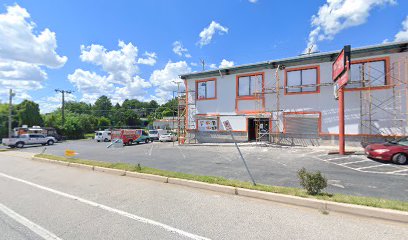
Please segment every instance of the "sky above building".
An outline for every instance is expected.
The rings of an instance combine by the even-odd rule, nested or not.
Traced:
[[[66,99],[92,103],[101,95],[108,95],[114,103],[133,98],[145,101],[155,100],[162,103],[173,97],[173,91],[177,89],[178,75],[203,69],[207,70],[295,56],[309,52],[321,52],[337,50],[349,44],[353,47],[358,47],[396,41],[408,41],[408,1],[398,0],[338,0],[316,1],[221,0],[192,1],[188,0],[104,1],[46,1],[5,0],[0,5],[0,102],[7,102],[10,87],[16,92],[15,101],[30,99],[40,104],[42,112],[48,112],[60,106],[60,96],[54,89],[74,90],[73,94],[67,95]]]

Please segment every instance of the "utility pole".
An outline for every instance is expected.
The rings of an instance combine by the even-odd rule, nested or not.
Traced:
[[[61,108],[62,112],[62,126],[64,126],[65,122],[64,107],[65,109],[65,93],[70,94],[74,92],[74,91],[67,90],[55,89],[56,92],[60,92],[62,95],[62,110]]]
[[[15,95],[15,92],[14,94],[11,88],[9,91],[9,108],[8,125],[8,137],[11,138],[12,136],[12,99]]]
[[[202,71],[205,71],[205,60],[201,59],[200,60],[200,61],[202,65]]]

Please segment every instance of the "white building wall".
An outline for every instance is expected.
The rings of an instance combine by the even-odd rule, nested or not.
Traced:
[[[241,110],[246,111],[260,111],[262,106],[261,102],[253,100],[242,100],[238,101],[238,113],[236,110],[236,73],[231,75],[210,77],[216,78],[217,98],[213,100],[195,100],[196,80],[204,80],[202,79],[188,79],[187,84],[189,107],[189,128],[194,129],[195,121],[198,117],[194,117],[195,114],[202,115],[206,115],[219,120],[220,125],[222,125],[222,121],[229,120],[232,126],[235,131],[247,131],[247,118],[255,115],[241,113]],[[338,101],[334,99],[333,86],[320,86],[320,93],[306,94],[298,94],[288,95],[284,94],[284,89],[280,90],[280,108],[286,112],[321,112],[321,135],[329,135],[338,133]],[[365,134],[361,128],[361,91],[345,91],[345,126],[346,134],[354,135]],[[366,59],[385,57],[390,57],[389,65],[392,72],[392,78],[398,76],[402,78],[406,77],[406,73],[402,70],[397,74],[397,69],[403,69],[408,67],[397,63],[401,58],[408,57],[408,52],[373,56]],[[383,133],[396,134],[405,134],[407,130],[404,132],[398,132],[392,128],[395,122],[382,120],[390,118],[390,113],[385,111],[379,111],[376,116],[377,120],[375,124]],[[293,68],[318,65],[320,68],[320,83],[332,83],[332,62],[327,62],[318,64],[304,65],[293,67],[287,67],[286,70]],[[264,72],[266,89],[274,87],[275,69],[265,69],[255,72]],[[276,94],[265,94],[265,111],[272,111],[276,110]],[[385,99],[392,96],[393,92],[392,88],[388,89],[372,90],[373,97],[377,99]],[[281,86],[283,86],[285,81],[285,71],[280,69],[279,73]],[[401,100],[401,111],[406,112],[405,100]],[[281,128],[279,131],[283,131],[283,122],[281,118]],[[220,132],[224,130],[223,126],[219,127]],[[386,106],[390,109],[394,106]],[[402,99],[406,98],[403,93]],[[374,132],[371,134],[376,134],[380,132]],[[271,131],[278,131],[275,128]]]

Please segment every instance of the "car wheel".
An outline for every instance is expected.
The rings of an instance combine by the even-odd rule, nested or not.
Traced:
[[[132,145],[133,143],[132,139],[131,141],[130,139],[127,144],[128,145]]]
[[[13,145],[9,145],[10,148],[15,148],[15,146]]]
[[[148,143],[149,141],[149,139],[147,139],[146,138],[145,143]]]
[[[408,160],[406,155],[402,153],[398,153],[396,154],[392,157],[392,159],[393,163],[402,165],[407,164]]]
[[[48,140],[47,143],[49,145],[53,145],[54,143],[54,141],[52,140]]]
[[[138,141],[136,141],[137,146],[140,142]]]
[[[23,148],[24,146],[24,142],[18,142],[17,144],[16,142],[16,147],[19,148]]]
[[[106,137],[104,140],[104,142],[108,142],[109,141]]]
[[[97,142],[100,142],[100,140],[97,140]]]

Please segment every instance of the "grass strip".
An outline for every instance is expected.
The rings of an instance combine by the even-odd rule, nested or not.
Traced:
[[[275,186],[260,184],[253,186],[252,183],[228,179],[221,177],[197,175],[183,173],[157,169],[143,166],[125,163],[115,163],[105,162],[75,158],[70,158],[59,156],[44,154],[39,154],[34,156],[37,157],[60,161],[84,164],[94,166],[117,169],[135,172],[158,175],[167,177],[191,180],[208,183],[242,188],[262,191],[296,196],[306,198],[310,198],[331,201],[335,202],[359,205],[380,208],[391,209],[403,211],[408,211],[408,202],[395,200],[391,200],[379,198],[356,196],[340,194],[333,194],[323,193],[316,195],[308,195],[305,190],[299,188],[289,187]]]

